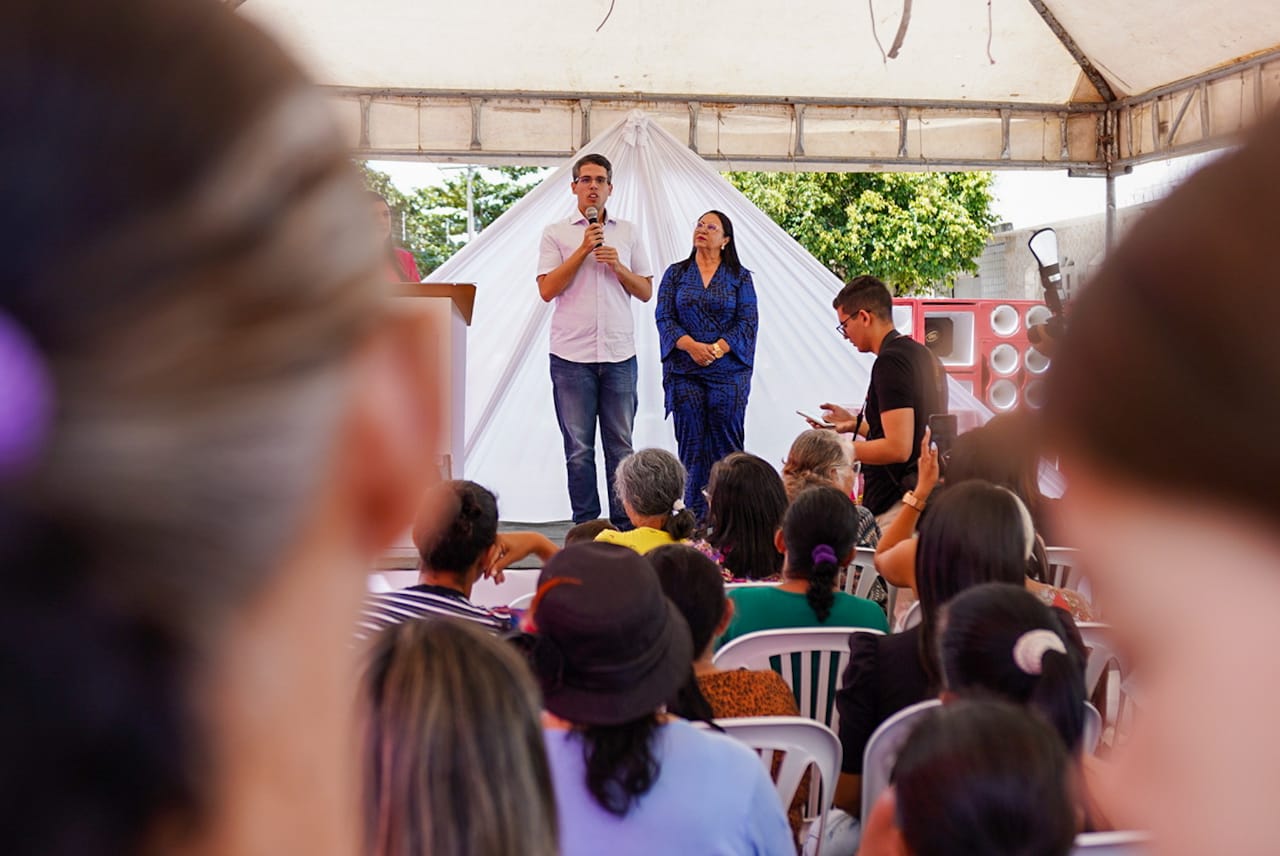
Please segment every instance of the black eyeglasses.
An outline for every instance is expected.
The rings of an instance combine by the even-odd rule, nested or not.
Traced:
[[[594,185],[604,186],[609,184],[609,180],[607,177],[591,176],[581,176],[578,178],[574,179],[574,183],[584,187]]]
[[[835,329],[843,338],[848,339],[848,334],[846,328],[848,322],[857,316],[848,316],[837,325]]]

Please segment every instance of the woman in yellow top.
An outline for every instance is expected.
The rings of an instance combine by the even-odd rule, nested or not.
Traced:
[[[626,546],[641,554],[662,545],[686,541],[693,533],[696,521],[693,512],[686,508],[683,500],[686,478],[685,468],[675,456],[662,449],[651,448],[638,451],[623,459],[617,469],[615,478],[616,488],[630,522],[635,528],[626,532],[605,530],[595,540]]]

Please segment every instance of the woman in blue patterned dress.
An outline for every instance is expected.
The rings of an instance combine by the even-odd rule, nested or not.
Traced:
[[[745,412],[750,389],[758,322],[756,297],[750,272],[741,265],[734,242],[733,225],[725,214],[712,210],[700,217],[695,227],[690,257],[667,268],[659,287],[656,313],[663,367],[666,414],[673,417],[680,458],[688,472],[685,502],[701,521],[707,508],[702,493],[708,482],[711,466],[725,455],[743,449]]]

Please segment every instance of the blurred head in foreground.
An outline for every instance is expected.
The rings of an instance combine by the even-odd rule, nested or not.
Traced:
[[[0,798],[5,802],[8,853],[351,852],[359,837],[351,704],[355,673],[349,639],[369,561],[404,529],[428,476],[435,415],[422,321],[392,310],[379,285],[379,251],[368,227],[368,205],[319,96],[271,40],[218,2],[13,0],[0,7],[0,302],[0,689],[6,700],[0,720]]]
[[[1280,711],[1280,625],[1274,619],[1280,607],[1280,447],[1273,430],[1280,412],[1280,340],[1274,328],[1280,313],[1280,271],[1273,248],[1280,228],[1280,114],[1273,114],[1251,133],[1244,145],[1201,170],[1136,224],[1071,307],[1068,330],[1050,373],[1046,416],[1070,484],[1061,515],[1070,543],[1086,548],[1099,599],[1140,673],[1144,702],[1129,751],[1134,780],[1121,793],[1137,823],[1151,825],[1164,853],[1267,852],[1280,838],[1274,795],[1280,790],[1280,746],[1273,737]]]

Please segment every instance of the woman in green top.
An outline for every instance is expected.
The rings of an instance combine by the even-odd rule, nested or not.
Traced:
[[[823,486],[810,488],[798,495],[786,513],[781,530],[776,537],[776,547],[785,554],[781,585],[773,586],[754,586],[735,589],[730,594],[735,606],[735,616],[720,641],[720,645],[748,633],[770,629],[829,626],[889,630],[885,613],[871,601],[835,590],[839,568],[850,561],[854,552],[858,525],[857,507],[838,489]]]

